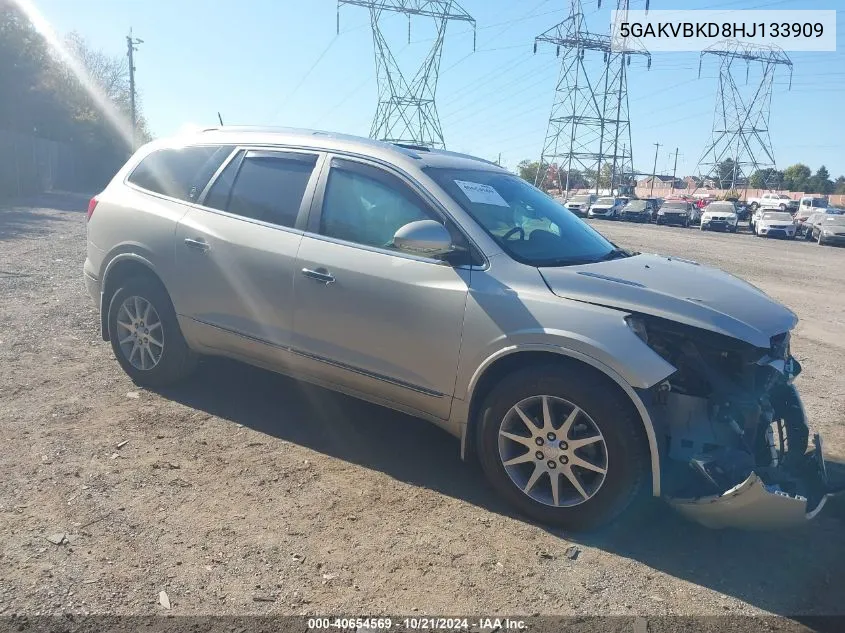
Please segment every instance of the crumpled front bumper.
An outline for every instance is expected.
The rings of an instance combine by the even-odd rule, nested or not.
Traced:
[[[672,499],[668,502],[684,516],[710,528],[735,528],[757,530],[767,530],[794,527],[805,523],[817,516],[831,495],[824,495],[812,510],[808,510],[808,499],[799,495],[792,495],[767,487],[757,474],[752,472],[746,480],[721,495],[705,497],[697,499]]]
[[[668,499],[669,504],[684,516],[709,528],[733,528],[755,530],[767,530],[788,528],[800,526],[815,518],[823,509],[829,498],[843,491],[830,485],[822,452],[821,437],[815,435],[816,448],[806,456],[817,465],[816,471],[807,475],[822,492],[812,500],[800,494],[791,494],[782,490],[776,485],[767,485],[758,473],[753,472],[743,481],[721,494],[688,499],[676,498]]]

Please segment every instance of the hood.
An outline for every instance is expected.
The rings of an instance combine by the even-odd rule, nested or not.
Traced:
[[[540,272],[553,293],[560,297],[663,318],[729,336],[761,348],[770,348],[770,337],[791,330],[798,321],[795,314],[752,285],[730,274],[686,260],[663,256],[642,254],[631,257],[578,266],[539,268]]]

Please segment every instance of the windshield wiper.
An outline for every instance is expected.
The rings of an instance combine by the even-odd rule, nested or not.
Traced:
[[[627,250],[615,247],[599,260],[597,261],[607,261],[615,259],[631,257],[633,254]]]

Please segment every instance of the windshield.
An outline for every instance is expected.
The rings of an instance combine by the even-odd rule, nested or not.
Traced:
[[[568,201],[578,203],[584,203],[589,202],[590,198],[590,196],[586,195],[579,195],[573,197]]]
[[[662,208],[667,209],[678,209],[687,210],[689,203],[682,201],[671,201],[664,203]]]
[[[735,209],[733,204],[723,203],[712,203],[706,207],[706,211],[712,213],[734,213]]]
[[[832,216],[826,216],[824,219],[824,224],[829,225],[845,225],[845,216],[839,215]]]
[[[553,199],[515,175],[496,171],[435,168],[426,168],[426,172],[511,256],[519,262],[535,266],[554,266],[593,263],[614,257],[619,251],[608,240]]]
[[[762,215],[762,219],[766,220],[785,221],[792,221],[792,217],[790,214],[782,212],[767,212]]]
[[[810,201],[811,203],[810,207],[817,208],[826,208],[828,205],[828,200],[820,198],[815,198]]]
[[[599,198],[595,204],[600,205],[614,205],[616,201],[615,200],[614,198],[610,198],[604,197],[606,198]]]
[[[630,202],[626,206],[626,211],[630,210],[631,211],[640,211],[646,209],[646,202],[642,200],[635,200]]]

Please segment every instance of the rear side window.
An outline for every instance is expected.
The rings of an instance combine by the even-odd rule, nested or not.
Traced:
[[[268,222],[287,227],[294,227],[307,186],[316,163],[316,155],[261,151],[248,151],[238,168],[236,160],[226,167],[212,187],[205,201],[205,205],[245,217]]]
[[[149,191],[190,202],[195,202],[211,177],[232,151],[233,147],[214,145],[164,149],[155,151],[142,160],[129,176],[128,182]]]

